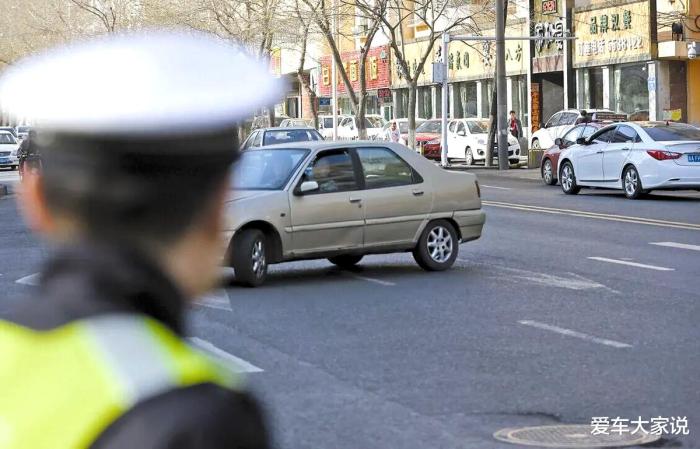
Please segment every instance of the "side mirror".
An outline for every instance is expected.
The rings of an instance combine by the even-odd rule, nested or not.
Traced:
[[[299,188],[299,192],[300,194],[304,194],[310,192],[315,191],[319,189],[319,184],[315,181],[303,181]]]
[[[556,138],[554,142],[557,147],[562,148],[562,143],[563,143],[561,138]]]
[[[463,130],[459,130],[457,134],[458,136],[462,136],[462,137],[466,136],[466,131]]]
[[[586,138],[582,137],[580,137],[576,139],[576,144],[581,145],[586,145],[588,144]]]

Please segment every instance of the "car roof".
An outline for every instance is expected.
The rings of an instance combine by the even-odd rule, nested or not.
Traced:
[[[305,131],[314,130],[314,128],[313,128],[306,126],[308,127],[276,127],[260,128],[256,130],[259,131],[265,131],[263,132],[272,131]]]
[[[356,140],[352,141],[305,141],[277,144],[260,147],[250,150],[255,151],[260,149],[271,148],[307,149],[313,151],[328,149],[342,148],[375,147],[385,147],[398,144],[393,144],[389,142],[366,140]]]

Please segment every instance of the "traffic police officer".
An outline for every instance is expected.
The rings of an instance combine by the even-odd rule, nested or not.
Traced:
[[[14,449],[67,448],[268,448],[268,438],[259,405],[227,368],[189,346],[183,338],[186,301],[205,293],[216,281],[222,248],[220,235],[230,166],[238,151],[236,121],[280,97],[281,89],[265,69],[225,42],[200,33],[154,32],[100,38],[36,56],[9,68],[0,80],[0,101],[21,116],[32,117],[38,126],[33,143],[42,156],[42,168],[24,177],[20,204],[28,224],[56,247],[42,272],[39,297],[8,321],[0,321],[0,447]]]

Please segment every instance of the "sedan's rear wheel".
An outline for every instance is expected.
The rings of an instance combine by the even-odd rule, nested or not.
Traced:
[[[572,164],[567,160],[563,165],[560,172],[559,181],[561,185],[562,189],[565,194],[576,194],[580,191],[580,187],[577,184],[575,175],[574,170]]]
[[[235,274],[236,281],[242,285],[250,287],[255,287],[261,285],[264,281],[267,274],[266,239],[264,233],[257,229],[245,229],[240,235],[235,238],[232,250],[232,255],[231,259]]]
[[[472,149],[469,147],[467,147],[465,153],[465,159],[466,165],[470,166],[474,164],[474,159]]]
[[[417,245],[413,251],[414,258],[420,267],[428,271],[440,271],[445,270],[451,267],[458,256],[459,242],[457,234],[452,224],[445,220],[436,220],[428,224],[421,235]]]
[[[342,268],[351,268],[361,261],[364,255],[340,255],[328,258],[330,262]]]
[[[542,165],[542,177],[545,184],[550,185],[555,185],[557,181],[553,173],[553,168],[551,160],[547,158]]]

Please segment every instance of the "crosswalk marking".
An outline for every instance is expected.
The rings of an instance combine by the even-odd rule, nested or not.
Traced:
[[[632,347],[632,345],[625,343],[593,336],[580,332],[569,329],[530,320],[521,320],[517,323],[524,325],[541,329],[584,340],[600,344],[617,348],[627,348]]]
[[[263,372],[264,370],[244,360],[217,347],[210,342],[197,337],[192,337],[188,339],[193,345],[227,363],[232,370],[241,373],[252,373]]]
[[[674,271],[674,268],[663,267],[639,263],[624,260],[612,259],[603,257],[599,257],[588,257],[588,259],[593,260],[604,262],[617,264],[630,266],[647,269],[659,271]]]

